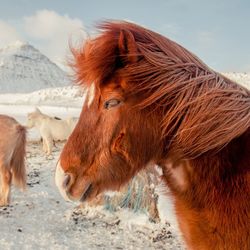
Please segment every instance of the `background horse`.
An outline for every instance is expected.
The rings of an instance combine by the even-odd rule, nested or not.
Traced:
[[[176,43],[156,33],[134,24],[125,22],[105,22],[99,26],[101,34],[95,38],[87,40],[83,48],[73,50],[74,60],[73,65],[76,72],[76,80],[89,89],[79,121],[62,151],[56,171],[56,183],[61,193],[66,199],[83,201],[90,200],[102,191],[118,189],[140,170],[153,162],[163,169],[162,177],[171,190],[179,225],[189,249],[250,249],[250,229],[249,225],[250,207],[250,92],[237,84],[212,70],[191,53]]]
[[[43,150],[47,155],[51,155],[53,145],[53,141],[62,141],[67,140],[69,136],[72,132],[76,124],[78,119],[76,118],[71,117],[67,119],[61,119],[57,117],[52,117],[47,115],[43,113],[37,108],[34,112],[28,113],[27,118],[27,127],[30,128],[36,127],[38,130],[42,138],[43,144]]]
[[[4,206],[10,203],[10,186],[12,182],[20,188],[25,189],[26,185],[26,177],[25,160],[26,138],[26,132],[25,128],[18,123],[14,118],[3,115],[0,115],[0,167],[1,185],[0,206]]]

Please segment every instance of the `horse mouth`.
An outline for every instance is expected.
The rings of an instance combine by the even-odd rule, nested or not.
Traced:
[[[82,202],[86,201],[86,200],[89,196],[91,193],[93,189],[92,187],[94,186],[90,183],[85,187],[85,188],[79,201]]]

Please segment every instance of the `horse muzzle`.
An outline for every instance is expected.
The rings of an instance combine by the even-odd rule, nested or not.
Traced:
[[[59,191],[63,198],[67,201],[78,201],[82,202],[86,201],[88,197],[89,197],[93,190],[93,186],[92,183],[87,181],[82,184],[82,192],[80,195],[76,195],[79,197],[74,197],[70,192],[70,190],[74,183],[74,179],[76,179],[69,173],[64,172],[63,168],[61,166],[60,161],[59,161],[56,167],[55,180],[56,185],[59,190]]]
[[[69,175],[66,174],[62,168],[59,161],[56,167],[55,177],[55,181],[56,185],[59,190],[59,191],[63,198],[67,201],[71,201],[70,197],[68,195],[67,186],[70,180],[69,177],[70,179]]]

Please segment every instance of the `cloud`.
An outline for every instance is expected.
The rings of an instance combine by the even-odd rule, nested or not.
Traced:
[[[42,52],[48,56],[54,61],[60,64],[60,62],[65,61],[65,58],[69,52],[69,42],[76,40],[81,40],[85,37],[84,26],[81,20],[76,18],[71,18],[67,15],[60,15],[54,11],[48,10],[40,10],[31,16],[27,16],[23,18],[23,26],[27,37],[31,40],[37,41]]]
[[[33,45],[52,60],[62,67],[68,63],[66,59],[69,54],[69,43],[72,42],[73,44],[81,42],[86,36],[86,34],[84,30],[84,26],[81,20],[76,18],[72,18],[67,15],[61,15],[54,11],[50,10],[39,10],[33,15],[24,17],[20,19],[10,20],[6,21],[4,20],[0,20],[0,48],[9,45],[17,40],[26,41]]]
[[[2,20],[0,20],[0,48],[5,46],[11,43],[12,43],[17,40],[22,40],[22,38],[20,34],[19,34],[15,28],[6,22]]]
[[[47,10],[40,10],[35,13],[35,15],[27,17],[24,17],[24,21],[25,29],[28,34],[34,38],[43,39],[45,40],[50,39],[54,39],[58,36],[61,38],[68,38],[68,36],[83,29],[83,24],[81,20],[75,18],[71,18],[67,15],[62,16],[57,13],[53,11]]]

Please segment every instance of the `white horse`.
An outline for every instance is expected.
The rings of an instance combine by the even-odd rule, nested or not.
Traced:
[[[69,136],[72,132],[78,120],[77,118],[59,119],[55,117],[51,117],[47,115],[42,113],[37,107],[34,112],[30,113],[28,113],[27,118],[28,118],[27,123],[27,127],[29,128],[33,128],[33,127],[37,128],[42,138],[43,142],[43,151],[48,155],[50,155],[52,151],[53,141],[60,141],[67,140]]]

